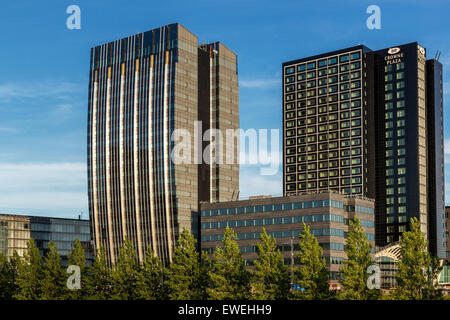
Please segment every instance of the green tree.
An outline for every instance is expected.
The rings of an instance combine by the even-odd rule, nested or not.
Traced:
[[[14,256],[8,260],[6,256],[0,251],[0,300],[11,300],[17,292],[17,286],[18,264],[20,259],[16,251],[14,251]]]
[[[183,230],[179,237],[173,258],[173,261],[169,268],[169,275],[166,283],[169,290],[169,298],[176,300],[195,300],[204,299],[208,296],[206,290],[209,283],[207,261],[200,256],[196,249],[196,239],[190,234],[188,230],[184,229]]]
[[[126,239],[119,251],[119,256],[117,262],[113,268],[111,273],[112,287],[112,299],[129,300],[137,299],[136,286],[140,271],[140,266],[137,260],[137,255],[136,251],[133,247],[130,239]]]
[[[347,257],[341,269],[342,275],[342,279],[341,283],[343,287],[342,297],[345,299],[359,300],[366,299],[371,295],[371,293],[367,286],[367,279],[369,275],[366,271],[371,264],[371,257],[370,255],[372,247],[367,240],[367,236],[363,229],[359,220],[355,217],[349,221],[349,230],[346,241],[345,252]]]
[[[86,281],[86,287],[87,295],[88,299],[103,300],[110,298],[112,285],[111,278],[111,268],[110,268],[107,260],[106,251],[103,247],[99,247],[96,251],[94,262],[90,268],[88,268],[88,275]]]
[[[67,298],[67,285],[66,287],[67,276],[61,265],[61,259],[55,244],[53,241],[50,241],[48,245],[48,249],[43,267],[43,276],[41,280],[41,299],[46,300],[59,300]]]
[[[168,292],[165,282],[167,275],[167,271],[161,260],[156,256],[151,248],[149,248],[146,253],[146,255],[141,271],[138,275],[136,293],[139,299],[152,300],[163,300],[168,298]]]
[[[72,251],[68,254],[68,261],[69,265],[74,265],[80,267],[80,272],[81,280],[80,278],[81,289],[75,289],[70,291],[68,297],[73,300],[79,300],[83,299],[86,293],[86,280],[87,274],[86,257],[85,252],[83,248],[81,243],[78,238],[76,238],[74,244]]]
[[[208,292],[211,299],[219,300],[232,299],[248,299],[250,296],[250,273],[245,267],[245,263],[243,259],[237,243],[237,237],[233,230],[227,227],[224,234],[222,243],[223,247],[217,248],[213,256],[213,261],[212,270],[209,272],[211,280],[211,285],[208,289]]]
[[[41,281],[43,277],[43,272],[42,259],[33,239],[30,239],[27,243],[27,249],[25,253],[23,259],[19,260],[20,261],[17,267],[18,270],[17,283],[18,288],[16,293],[15,298],[21,300],[38,300],[41,296]]]
[[[416,218],[412,218],[410,222],[410,231],[403,233],[400,240],[400,253],[401,257],[398,263],[397,284],[397,295],[403,299],[415,299],[431,298],[437,293],[434,283],[441,269],[438,259],[432,257],[428,251],[428,242],[425,236],[420,229],[420,221]]]
[[[276,240],[268,234],[263,227],[263,233],[261,233],[260,238],[261,242],[257,243],[258,253],[258,257],[254,262],[255,270],[252,277],[253,287],[253,298],[260,300],[273,300],[286,299],[288,296],[290,288],[290,280],[287,268],[284,264],[283,258],[279,250],[276,245]]]
[[[297,254],[300,266],[295,271],[296,279],[305,290],[305,292],[296,294],[299,297],[310,299],[319,299],[324,297],[329,294],[328,273],[326,266],[326,262],[323,256],[323,250],[315,236],[310,231],[310,227],[303,223],[303,230],[299,237],[299,251]]]

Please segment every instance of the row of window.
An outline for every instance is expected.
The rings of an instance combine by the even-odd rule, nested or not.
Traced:
[[[218,209],[202,210],[201,216],[213,216],[228,215],[250,213],[268,212],[277,211],[281,211],[303,209],[317,208],[322,207],[331,207],[335,208],[342,209],[347,212],[354,212],[370,214],[374,214],[374,208],[358,205],[344,205],[342,201],[332,200],[318,200],[314,201],[298,202],[267,205],[252,206]]]
[[[333,121],[338,119],[338,114],[331,114],[317,117],[311,117],[294,120],[286,121],[286,128],[308,126],[318,123],[328,123],[329,121]],[[341,130],[352,127],[356,127],[361,125],[361,119],[359,118],[349,120],[342,120],[339,122]],[[325,131],[321,127],[327,128],[327,124],[319,127],[319,131]],[[397,120],[397,122],[403,121],[403,127],[406,120]],[[355,115],[359,112],[355,111]],[[341,114],[341,119],[343,119],[342,116]],[[360,110],[359,111],[360,114]]]
[[[293,129],[286,130],[285,133],[286,137],[292,137],[296,135],[301,136],[303,136],[307,134],[312,134],[318,132],[330,131],[339,129],[339,122],[335,122],[337,123],[331,123],[323,125],[320,125],[316,126],[316,125],[305,128]],[[354,129],[350,130],[352,131],[347,130],[342,133],[342,135],[352,136],[352,137],[361,135],[361,128],[358,128]],[[404,129],[400,129],[403,130],[404,132]]]
[[[295,143],[295,139],[288,139],[286,142],[286,155],[294,155],[297,153],[302,154],[308,152],[311,156],[316,154],[314,153],[319,151],[319,159],[333,158],[338,157],[338,150],[334,150],[340,148],[342,157],[353,155],[361,155],[361,138],[348,139],[341,141],[334,141],[338,138],[336,133],[335,137],[328,135],[329,141],[324,143],[321,142],[317,143],[315,137],[308,137],[307,142],[301,137],[297,139],[299,145],[296,147],[290,147],[290,144]],[[341,131],[341,138],[345,139],[349,137],[350,131]],[[300,156],[299,161],[306,161],[306,156]]]
[[[404,196],[400,197],[387,197],[386,200],[386,204],[389,205],[393,205],[395,204],[395,200],[397,199],[397,203],[400,204],[406,204],[406,197]]]
[[[331,236],[344,237],[346,232],[342,229],[328,228],[322,228],[320,229],[310,229],[311,235],[312,233],[315,237],[322,236]],[[271,237],[278,238],[285,238],[298,237],[302,232],[302,230],[287,230],[285,231],[279,231],[267,232]],[[261,233],[257,232],[253,232],[251,233],[237,233],[237,239],[240,240],[259,239]],[[214,234],[210,235],[202,235],[202,242],[217,241],[223,241],[223,234]]]
[[[332,207],[342,209],[344,209],[344,205],[342,201],[332,200],[318,200],[314,201],[294,202],[276,204],[260,205],[230,208],[216,209],[206,210],[202,210],[201,215],[204,216],[215,216],[228,215],[249,213],[272,212],[283,211],[287,210],[308,209],[313,208]]]
[[[337,103],[316,107],[310,108],[305,111],[300,109],[298,112],[298,116],[315,115],[316,113],[320,115],[329,112],[338,111],[338,109],[345,110],[351,108],[358,108],[362,105],[360,100],[354,100],[350,102],[340,102],[340,109]],[[296,106],[295,102],[286,103],[286,110],[294,110]],[[304,100],[297,103],[297,108],[306,108],[306,103]]]
[[[342,64],[338,67],[336,66],[317,70],[317,72],[314,70],[297,74],[297,80],[299,81],[313,78],[318,77],[324,77],[340,73],[347,73],[350,71],[359,71],[361,65],[360,61],[348,64]],[[295,75],[286,76],[285,81],[287,83],[292,83],[295,79]]]
[[[407,223],[408,221],[407,217],[405,216],[388,216],[386,219],[386,223],[390,224],[391,223]]]
[[[299,155],[297,158],[300,163],[308,161],[315,161],[318,159],[320,160],[337,158],[339,153],[337,151],[329,152],[320,152],[318,157],[316,153],[310,153],[316,151],[316,148],[310,148],[311,146],[306,147],[302,146],[296,147],[298,148],[293,147],[286,149],[286,154],[287,156],[291,155],[295,155],[297,150],[299,154],[307,152],[310,154],[306,155]],[[361,148],[357,147],[352,149],[341,149],[340,154],[341,158],[361,155]],[[334,145],[339,144],[336,142],[329,142]],[[332,149],[337,148],[336,146]]]
[[[320,229],[310,229],[310,231],[315,237],[326,236],[346,237],[347,233],[343,229],[327,228],[322,228]],[[298,237],[302,232],[302,230],[287,230],[285,231],[279,231],[267,232],[271,237],[278,238],[285,238]],[[259,239],[261,233],[255,232],[250,233],[237,233],[237,239],[240,240]],[[213,234],[211,235],[203,235],[201,238],[201,242],[222,241],[223,239],[223,234]],[[366,233],[367,239],[370,241],[374,241],[374,234]]]
[[[297,175],[293,174],[289,174],[292,170],[287,170],[286,181],[302,180],[309,179],[316,179],[318,176],[320,179],[329,177],[333,178],[339,176],[339,170],[329,170],[310,171],[307,173],[300,173]],[[347,176],[352,175],[356,176],[361,174],[361,167],[356,167],[352,168],[344,168],[340,170],[340,176]],[[321,162],[318,166],[322,169],[327,169],[329,164],[332,162]],[[337,163],[333,163],[333,167],[337,167]]]
[[[396,90],[405,88],[405,82],[403,81],[399,81],[397,82],[396,83]],[[385,91],[392,91],[394,87],[394,84],[392,83],[388,83],[386,84],[385,85]]]
[[[288,217],[283,217],[265,218],[257,219],[235,220],[215,222],[205,222],[201,224],[201,229],[220,229],[228,227],[232,228],[241,227],[248,227],[268,225],[285,224],[305,223],[320,222],[331,222],[344,223],[344,217],[340,215],[330,214],[317,214],[315,215],[298,216]]]
[[[403,90],[399,91],[396,92],[396,97],[397,99],[401,99],[405,97],[405,91]],[[385,94],[385,100],[392,100],[394,98],[394,94],[391,92],[389,92]]]
[[[340,188],[341,189],[334,187],[338,187],[338,183],[331,185],[332,180],[328,181],[320,181],[319,186],[320,184],[320,188],[327,189],[325,188],[330,188],[333,190],[339,191],[344,194],[361,194],[362,192],[362,187],[360,186],[356,186]],[[313,189],[316,190],[318,185],[316,181],[312,181],[314,182],[310,182],[306,183],[306,182],[295,184],[287,184],[286,187],[286,191],[305,191]]]
[[[322,94],[330,93],[330,88],[336,88],[332,91],[336,93],[338,88],[337,83],[342,82],[351,81],[351,83],[343,83],[338,87],[344,89],[342,90],[347,90],[351,88],[357,88],[361,86],[361,81],[359,81],[361,75],[361,71],[356,71],[354,72],[342,74],[338,76],[331,76],[327,78],[323,78],[315,79],[313,72],[311,76],[306,75],[306,79],[310,79],[314,78],[314,80],[310,80],[305,82],[303,77],[297,76],[297,90],[304,90],[308,88],[315,87],[316,85],[320,87],[329,85],[327,91],[327,87],[318,88],[324,90]],[[295,91],[295,78],[292,76],[286,78],[286,82],[285,91],[290,92]],[[286,94],[286,101],[292,100],[292,98],[288,98],[289,96],[293,96],[293,94]],[[397,76],[401,78],[401,75]],[[358,81],[352,81],[357,79]],[[331,84],[336,84],[334,86]]]
[[[395,75],[395,80],[401,80],[405,79],[405,76],[404,72],[397,72]],[[394,74],[386,74],[385,77],[385,82],[389,82],[394,80]]]
[[[328,86],[320,87],[316,91],[318,95],[323,95],[329,93],[334,93],[340,91],[347,91],[351,89],[361,88],[361,80],[355,81],[342,83],[338,86],[337,84]],[[318,85],[326,85],[325,79],[319,79],[320,81],[313,80],[297,83],[297,87],[293,84],[285,86],[285,92],[291,92],[297,90],[301,91],[306,90],[312,90],[312,88],[316,87],[316,84],[319,83]]]
[[[332,57],[330,58],[325,58],[318,61],[313,61],[304,63],[297,65],[297,69],[295,66],[286,67],[285,72],[286,74],[290,74],[295,73],[296,69],[300,72],[307,70],[311,70],[316,68],[320,68],[328,66],[332,66],[338,64],[338,57]],[[339,55],[339,63],[346,63],[351,60],[355,60],[360,58],[360,52],[354,52],[354,53]]]
[[[293,119],[298,118],[296,117],[302,118],[297,121],[306,121],[305,123],[309,124],[310,119],[316,119],[317,117],[318,122],[324,122],[347,119],[352,118],[361,118],[361,109],[354,109],[350,111],[349,110],[345,111],[329,113],[320,112],[320,109],[318,115],[315,114],[315,108],[312,108],[311,112],[308,112],[309,110],[290,111],[285,113],[286,120]],[[404,110],[400,110],[403,112],[404,117]],[[392,114],[392,112],[389,113]]]
[[[324,243],[319,243],[319,245],[324,249],[322,250],[344,251],[345,246],[344,243],[326,242]],[[295,252],[300,251],[300,248],[298,243],[291,245],[289,244],[277,245],[275,250],[279,250],[281,252],[289,252],[293,251]],[[250,245],[252,246],[239,246],[239,250],[243,253],[257,253],[258,251],[258,246],[254,245]],[[205,251],[209,254],[213,254],[216,250],[218,248],[207,248],[203,250]]]
[[[296,165],[286,166],[286,173],[293,173],[297,171],[301,173],[305,171],[314,172],[314,171],[319,172],[326,172],[326,169],[331,169],[340,167],[337,160],[333,160],[328,162],[319,162],[319,169],[317,169],[317,163],[299,164],[297,169]],[[349,168],[341,168],[341,176],[350,175],[357,175],[361,174],[361,167],[353,167]],[[318,176],[322,178],[331,177],[339,177],[339,173],[337,169],[328,171],[328,174],[324,173],[325,174]]]
[[[317,179],[317,172],[310,172],[307,174],[299,174],[297,178],[297,180],[295,175],[293,175],[287,176],[286,181],[289,182],[299,181],[306,180],[313,180]],[[345,178],[341,179],[341,185],[360,184],[362,184],[362,178],[361,176],[357,176],[355,177],[349,178]],[[323,178],[327,178],[328,175],[332,176],[330,177],[334,177],[338,174],[337,173],[336,171],[330,171],[330,175],[327,171],[318,172],[321,179]],[[320,187],[329,186],[337,186],[337,182],[336,180],[333,184],[332,180],[331,179],[329,183],[320,184]],[[328,180],[324,180],[323,182],[328,182]]]
[[[369,228],[374,228],[374,221],[372,220],[359,219],[361,224],[361,226]],[[344,219],[344,224],[346,225],[350,225],[349,221],[352,219]]]
[[[346,166],[361,165],[362,161],[361,157],[354,157],[356,158],[352,158],[342,159],[340,161],[340,166]],[[287,165],[295,163],[300,162],[300,159],[296,160],[296,157],[287,157],[286,159],[286,163]],[[316,163],[311,163],[306,166],[306,164],[304,169],[312,170],[316,170]],[[333,158],[338,157],[338,152],[332,153],[331,152],[328,154],[328,158]],[[337,163],[336,166],[331,165],[329,166],[330,168],[335,167],[337,167]],[[303,171],[302,168],[300,168],[300,171]]]

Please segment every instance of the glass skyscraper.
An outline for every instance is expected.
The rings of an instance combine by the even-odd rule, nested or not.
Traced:
[[[198,136],[204,140],[216,141],[210,129],[237,129],[239,124],[238,105],[237,56],[220,42],[199,45],[197,37],[179,24],[169,25],[95,47],[91,51],[88,128],[88,180],[89,206],[93,241],[96,248],[102,246],[106,249],[110,262],[114,264],[117,259],[119,249],[125,238],[130,239],[137,251],[139,261],[143,261],[146,250],[150,248],[164,261],[171,261],[178,234],[185,228],[198,237],[198,206],[200,201],[225,201],[237,196],[239,185],[238,164],[222,165],[202,161],[203,149],[209,142],[195,146],[195,140],[191,145],[193,151],[187,162],[177,163],[172,162],[172,153],[175,143],[171,137],[176,129],[184,129],[193,137]],[[216,148],[209,148],[207,152],[211,158],[216,158]],[[238,141],[231,150],[237,160]],[[196,125],[195,121],[201,121],[201,126]]]
[[[283,70],[284,193],[289,194],[315,192],[330,189],[347,194],[358,194],[375,199],[376,245],[382,246],[399,240],[401,233],[407,230],[410,218],[415,217],[420,220],[422,231],[428,235],[431,251],[443,258],[445,250],[443,236],[444,201],[443,168],[442,65],[434,59],[426,60],[426,50],[415,42],[409,44],[373,51],[363,45],[284,63]]]

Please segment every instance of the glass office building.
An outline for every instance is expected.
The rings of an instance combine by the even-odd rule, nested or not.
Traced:
[[[415,42],[409,44],[373,51],[363,45],[283,63],[284,194],[299,194],[312,191],[335,190],[345,194],[359,194],[375,199],[376,244],[382,246],[398,241],[401,233],[407,230],[411,217],[417,217],[421,223],[421,229],[428,237],[431,251],[442,258],[444,254],[443,227],[444,208],[443,153],[442,65],[434,59],[426,60],[426,50]]]
[[[257,256],[257,244],[263,228],[275,238],[286,265],[291,266],[298,265],[297,257],[291,253],[299,250],[298,243],[298,236],[302,232],[304,223],[310,226],[310,232],[316,236],[324,251],[324,256],[332,280],[338,280],[341,266],[346,257],[344,251],[345,241],[349,226],[349,219],[356,217],[360,220],[369,241],[374,247],[374,202],[370,199],[355,195],[344,195],[327,191],[322,193],[279,197],[260,197],[243,200],[218,203],[201,203],[201,248],[211,254],[222,245],[224,231],[226,227],[230,227],[236,232],[239,246],[247,265],[251,268]]]
[[[103,246],[107,251],[109,262],[115,263],[120,248],[125,238],[129,238],[137,251],[139,261],[143,261],[147,249],[151,248],[164,261],[171,261],[178,234],[185,228],[197,236],[198,230],[198,201],[227,201],[237,196],[239,185],[239,168],[237,163],[226,165],[202,161],[204,146],[214,140],[221,147],[209,129],[237,129],[239,124],[238,101],[237,56],[220,42],[199,45],[197,37],[179,24],[169,25],[95,47],[91,51],[88,126],[88,188],[92,235],[96,247]],[[190,134],[190,154],[181,163],[172,161],[172,153],[175,143],[172,134],[178,129],[183,129]],[[209,148],[210,159],[216,159],[217,153],[216,148]],[[231,152],[237,160],[238,136]],[[195,147],[196,136],[201,139],[200,146]],[[201,127],[196,126],[197,121],[201,121]]]
[[[45,256],[47,252],[49,242],[53,240],[61,257],[61,263],[67,264],[69,252],[73,249],[74,240],[78,238],[85,250],[87,262],[92,263],[94,255],[91,243],[89,220],[57,218],[4,214],[0,214],[0,252],[3,252],[8,258],[12,257],[15,251],[22,257],[27,249],[27,243],[32,237],[35,241],[35,245],[39,249],[41,256]]]
[[[81,243],[86,254],[87,262],[92,264],[94,255],[91,243],[89,220],[56,218],[31,216],[30,217],[30,235],[35,241],[36,246],[39,250],[42,256],[45,256],[48,250],[48,245],[50,241],[54,242],[61,257],[61,261],[65,266],[68,261],[68,256],[73,247],[74,242],[77,238]]]

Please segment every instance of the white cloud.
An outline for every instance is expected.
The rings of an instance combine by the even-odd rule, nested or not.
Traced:
[[[450,82],[444,82],[443,85],[443,95],[445,95],[450,94]]]
[[[0,134],[16,134],[20,132],[21,131],[17,128],[9,126],[6,126],[0,125]]]
[[[61,210],[61,212],[80,210],[87,208],[87,173],[86,164],[82,163],[27,163],[23,164],[7,163],[0,163],[0,208],[17,208],[33,208],[33,210]]]
[[[282,195],[282,172],[280,171],[275,175],[260,175],[259,168],[251,167],[241,167],[240,172],[240,198],[246,198],[250,196],[259,195],[269,195],[278,196]]]
[[[263,89],[268,88],[272,88],[277,86],[281,84],[281,79],[276,78],[278,79],[243,79],[239,80],[239,86],[245,88]]]
[[[444,139],[444,162],[446,163],[450,163],[450,138],[446,138],[448,139]]]
[[[34,99],[44,97],[50,97],[60,99],[69,99],[73,93],[82,91],[80,85],[75,83],[64,81],[59,82],[43,80],[42,81],[38,81],[19,83],[6,83],[0,84],[0,102],[9,102],[15,99]]]

